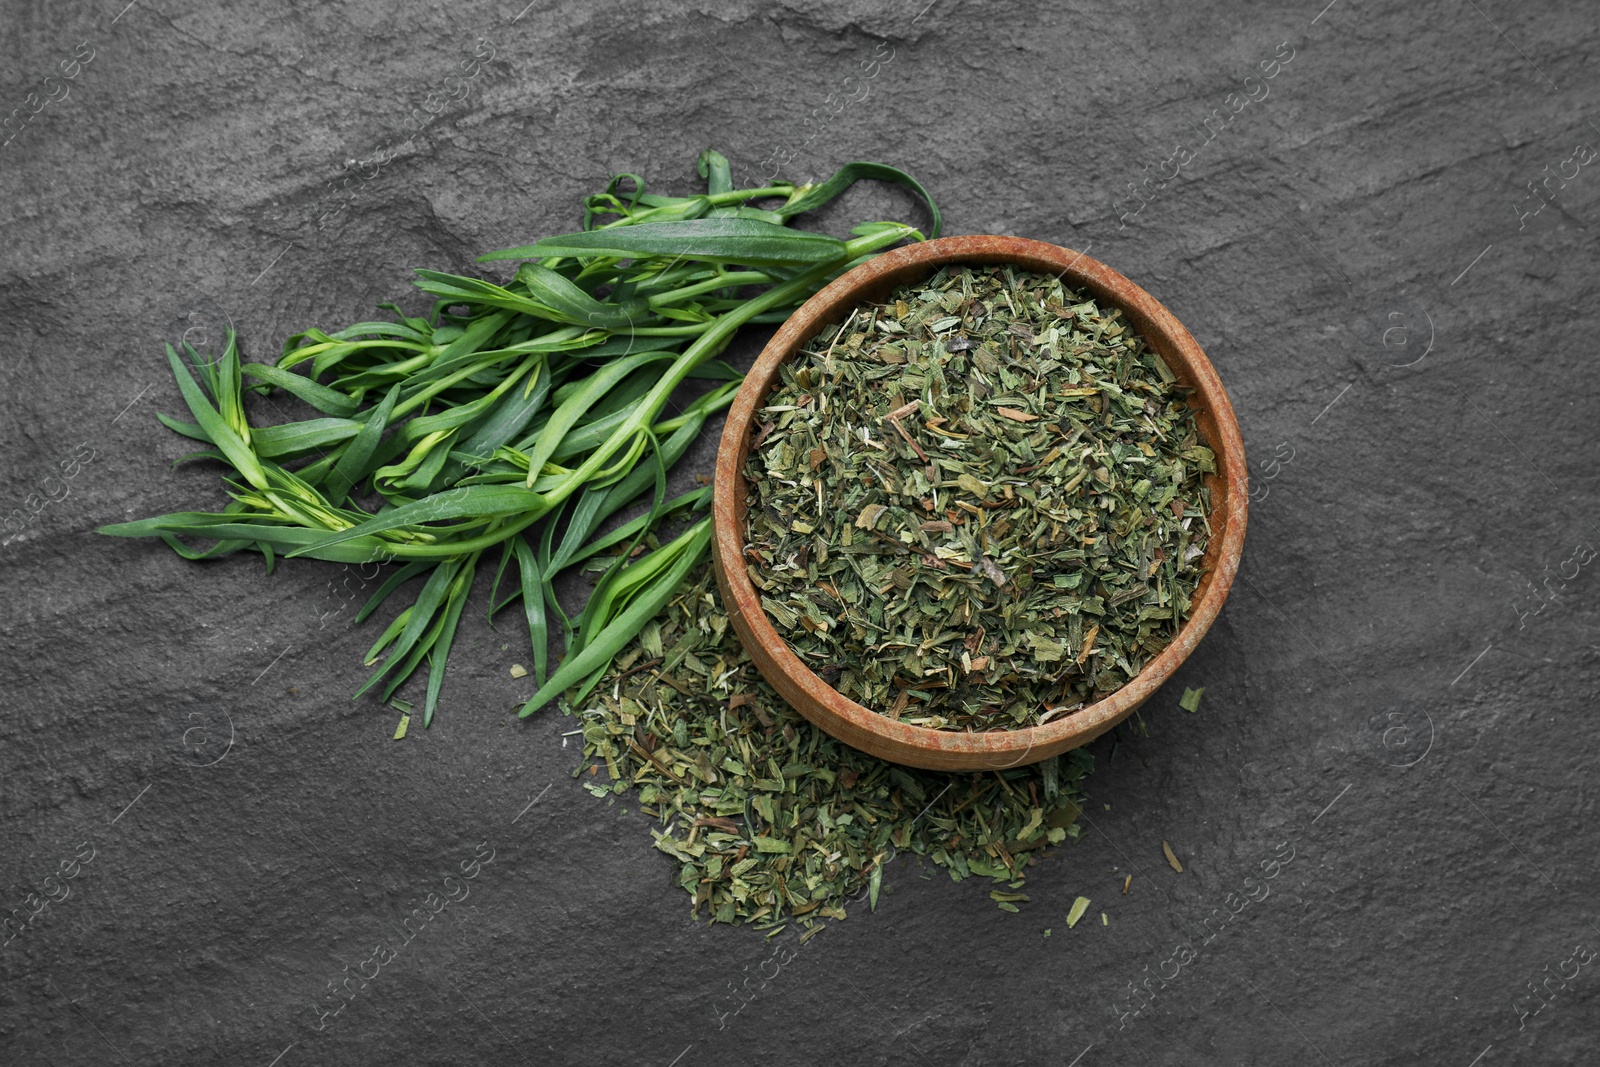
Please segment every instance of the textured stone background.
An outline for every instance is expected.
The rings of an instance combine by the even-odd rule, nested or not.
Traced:
[[[6,3],[0,113],[13,115],[0,156],[0,306],[9,341],[0,372],[0,502],[4,507],[0,762],[0,904],[13,919],[0,955],[0,1060],[9,1063],[521,1063],[670,1064],[1573,1063],[1596,1046],[1600,966],[1563,962],[1598,948],[1594,696],[1600,642],[1594,368],[1600,175],[1578,145],[1599,146],[1593,6],[1555,2],[1007,3],[842,0],[814,5],[241,3]],[[465,270],[475,253],[576,227],[578,199],[623,168],[685,192],[696,151],[710,144],[750,171],[774,154],[797,181],[861,157],[908,167],[938,195],[951,232],[1017,233],[1085,250],[1145,285],[1193,330],[1229,385],[1250,451],[1256,498],[1240,582],[1201,650],[1144,712],[1151,736],[1099,756],[1084,839],[1047,855],[1022,915],[998,912],[985,889],[900,863],[876,914],[855,910],[771,977],[771,946],[753,931],[697,927],[642,819],[580,791],[558,714],[516,722],[518,634],[467,624],[435,727],[393,744],[394,712],[350,699],[373,628],[352,626],[338,566],[294,560],[269,579],[255,556],[195,566],[154,544],[97,538],[94,525],[221,501],[215,469],[168,466],[186,447],[152,418],[182,405],[159,351],[163,337],[206,341],[231,321],[259,360],[298,327],[349,323],[406,290],[412,266]],[[478,845],[494,854],[470,890],[321,1030],[313,1003]],[[1162,164],[1230,94],[1267,89],[1136,214],[1125,183]],[[1254,876],[1270,886],[1123,1025],[1132,991]],[[906,214],[907,198],[873,189],[817,223]],[[70,895],[15,930],[65,863]],[[409,140],[405,119],[447,89],[459,95]],[[1068,932],[1064,912],[1079,893],[1094,899],[1089,919]],[[444,81],[475,53],[493,56],[465,86]],[[395,160],[338,184],[388,143]],[[1191,685],[1207,687],[1198,715],[1174,706]],[[1243,79],[1293,49],[1269,83]],[[1181,876],[1162,862],[1163,838],[1186,862]]]

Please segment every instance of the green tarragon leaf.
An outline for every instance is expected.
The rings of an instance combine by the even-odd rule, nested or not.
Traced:
[[[484,260],[544,257],[609,257],[621,259],[650,257],[691,258],[708,262],[754,266],[800,267],[827,264],[845,258],[845,244],[830,236],[745,218],[717,218],[648,223],[627,227],[580,232],[542,239],[533,245],[491,254]]]

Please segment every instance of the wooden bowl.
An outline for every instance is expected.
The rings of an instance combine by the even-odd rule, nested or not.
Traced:
[[[810,299],[788,319],[760,354],[730,409],[716,460],[713,509],[715,574],[734,629],[763,676],[801,714],[834,737],[875,756],[911,766],[950,771],[1005,768],[1038,761],[1085,744],[1123,720],[1158,689],[1194,649],[1217,616],[1235,578],[1243,546],[1247,513],[1247,468],[1238,426],[1224,387],[1197,342],[1166,308],[1123,275],[1087,256],[1046,243],[1006,236],[959,236],[928,241],[888,252],[844,274]],[[795,654],[764,613],[745,567],[747,484],[743,476],[755,416],[778,377],[779,366],[826,326],[843,321],[857,305],[884,299],[899,286],[927,278],[945,264],[1012,264],[1024,270],[1057,274],[1072,288],[1088,290],[1097,300],[1120,308],[1191,393],[1199,433],[1215,454],[1218,474],[1206,476],[1211,496],[1211,534],[1190,615],[1175,639],[1123,687],[1096,703],[1037,727],[979,732],[944,731],[900,723],[856,703],[827,684]]]

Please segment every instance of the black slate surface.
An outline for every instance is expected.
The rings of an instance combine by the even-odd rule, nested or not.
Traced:
[[[6,1063],[1055,1064],[1479,1064],[1588,1062],[1600,1032],[1593,705],[1600,632],[1595,436],[1597,29],[1592,5],[1485,1],[1412,4],[834,2],[811,5],[236,3],[5,4],[0,290],[9,353],[0,366],[1,597],[0,1060]],[[1083,838],[1045,856],[1020,916],[997,911],[983,887],[900,862],[875,915],[860,909],[807,944],[696,924],[641,816],[583,793],[561,715],[515,720],[523,637],[469,612],[436,724],[394,743],[394,712],[350,699],[373,631],[344,607],[364,580],[334,565],[292,560],[269,579],[255,556],[196,566],[154,544],[98,538],[95,525],[221,501],[215,469],[168,466],[188,449],[152,416],[181,410],[160,341],[215,338],[230,321],[259,360],[299,327],[354,322],[406,290],[413,266],[465,270],[475,253],[576,227],[578,200],[621,169],[684,192],[702,146],[799,181],[862,157],[906,166],[938,195],[951,233],[1016,233],[1084,250],[1142,283],[1190,326],[1229,385],[1250,453],[1255,497],[1241,578],[1217,627],[1144,713],[1150,735],[1099,757]],[[334,1017],[316,1007],[453,871],[478,875]],[[817,225],[911,212],[899,192],[862,190]],[[1094,900],[1087,920],[1068,931],[1064,913],[1078,894]],[[1176,709],[1184,686],[1205,686],[1198,714]],[[709,472],[709,440],[681,476]]]

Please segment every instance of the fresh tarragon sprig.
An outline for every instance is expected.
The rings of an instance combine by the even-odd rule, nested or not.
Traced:
[[[397,564],[356,617],[366,619],[403,585],[422,580],[414,602],[395,616],[365,657],[376,669],[357,695],[379,687],[385,701],[421,666],[429,670],[423,724],[431,723],[456,629],[485,552],[499,548],[488,615],[522,601],[538,690],[520,712],[527,715],[572,686],[585,694],[642,623],[656,614],[709,546],[709,520],[702,518],[657,548],[655,534],[664,524],[708,509],[709,488],[667,499],[666,476],[710,418],[730,403],[742,376],[718,357],[741,325],[780,322],[832,278],[902,240],[924,238],[912,225],[883,221],[856,226],[849,241],[788,226],[793,217],[825,205],[864,177],[905,185],[925,202],[937,237],[940,215],[926,191],[909,175],[882,164],[851,162],[823,183],[733,189],[727,159],[708,150],[697,161],[707,192],[686,198],[651,195],[638,175],[621,174],[584,201],[584,229],[480,257],[521,262],[507,283],[420,269],[415,284],[436,301],[427,317],[407,316],[391,303],[388,320],[361,322],[332,333],[310,329],[289,338],[275,364],[242,363],[231,331],[220,354],[204,355],[187,344],[166,354],[194,422],[159,416],[166,427],[209,446],[184,458],[221,460],[231,501],[219,512],[179,512],[100,528],[112,536],[159,537],[186,559],[209,559],[247,549],[262,553],[270,570],[278,556]],[[552,591],[555,576],[602,553],[615,554],[578,619],[569,619]],[[243,395],[277,388],[300,399],[321,416],[279,426],[251,426]],[[680,411],[668,412],[669,398],[691,377],[713,383]],[[552,619],[565,634],[566,658],[552,673],[547,655]],[[605,521],[631,507],[638,515],[603,533]]]

